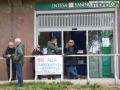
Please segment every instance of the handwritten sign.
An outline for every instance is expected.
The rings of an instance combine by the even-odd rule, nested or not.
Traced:
[[[62,72],[62,57],[59,55],[45,55],[43,56],[39,56],[35,57],[35,71],[36,73],[34,74],[39,75],[46,75],[57,74],[61,74]]]

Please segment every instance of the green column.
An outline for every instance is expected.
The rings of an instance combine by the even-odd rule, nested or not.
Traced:
[[[102,34],[102,54],[110,54],[110,44],[109,46],[110,40],[110,31],[103,31]],[[110,60],[110,56],[103,56],[102,59],[102,65],[103,77],[110,77],[111,76],[111,72],[110,65],[111,65]]]

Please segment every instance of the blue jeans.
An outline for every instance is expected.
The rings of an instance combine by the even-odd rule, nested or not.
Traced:
[[[74,79],[73,75],[70,73],[69,74],[69,79]],[[77,70],[75,65],[74,70],[74,72],[77,73]]]
[[[68,71],[69,69],[70,79],[77,78],[78,78],[79,75],[77,73],[76,66],[74,64],[73,66],[69,66]]]
[[[22,68],[23,64],[15,64],[17,72],[18,81],[18,85],[23,85],[23,75]]]

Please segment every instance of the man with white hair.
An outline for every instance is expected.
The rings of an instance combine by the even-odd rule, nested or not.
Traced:
[[[12,80],[15,80],[16,78],[16,69],[15,65],[13,61],[14,51],[15,53],[15,48],[13,42],[9,42],[8,45],[7,49],[4,51],[3,58],[6,58],[7,71],[8,75],[8,79],[10,79],[10,59],[12,59],[12,68],[13,76]]]
[[[21,43],[21,39],[20,38],[16,38],[15,41],[16,49],[14,55],[14,62],[16,67],[18,80],[18,85],[14,87],[22,87],[23,83],[23,76],[22,67],[24,63],[25,47],[23,43]]]

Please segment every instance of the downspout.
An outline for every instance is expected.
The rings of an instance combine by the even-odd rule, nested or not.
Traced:
[[[13,5],[12,0],[11,1],[11,26],[12,36],[11,36],[13,41],[14,38],[13,33],[13,12],[14,14],[13,9]]]

